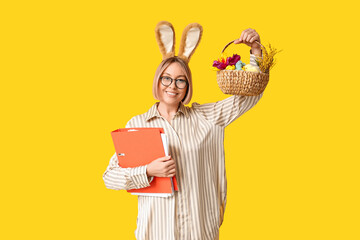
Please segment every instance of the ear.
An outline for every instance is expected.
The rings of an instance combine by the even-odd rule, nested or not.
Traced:
[[[166,21],[160,21],[157,25],[155,29],[155,34],[160,50],[161,54],[163,55],[163,59],[170,58],[168,57],[173,57],[175,54],[174,48],[175,42],[175,36],[174,29],[171,23],[170,23]]]
[[[187,26],[184,30],[182,36],[182,38],[180,43],[180,47],[179,51],[178,56],[187,62],[189,62],[190,58],[194,52],[199,43],[202,36],[203,29],[201,25],[197,23],[192,23]]]

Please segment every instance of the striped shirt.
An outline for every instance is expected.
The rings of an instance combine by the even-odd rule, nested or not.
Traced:
[[[137,228],[135,232],[136,239],[141,240],[211,240],[218,239],[220,227],[222,223],[227,199],[227,183],[224,156],[224,128],[254,106],[264,94],[256,96],[243,96],[233,95],[223,100],[212,103],[200,104],[195,102],[189,107],[180,103],[178,110],[170,123],[157,111],[158,101],[146,113],[132,117],[125,127],[159,127],[163,128],[168,137],[169,147],[169,152],[176,164],[176,177],[179,190],[171,197],[138,196],[138,207]],[[118,166],[118,161],[115,153],[112,157],[103,177],[106,187],[114,190],[141,188],[149,186],[152,178],[147,177],[146,172],[147,165],[134,168],[122,168]],[[254,64],[255,55],[250,55],[251,63]]]

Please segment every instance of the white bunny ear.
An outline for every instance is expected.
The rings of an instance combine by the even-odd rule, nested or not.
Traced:
[[[174,46],[175,48],[175,36],[174,29],[171,23],[170,23],[166,21],[160,21],[157,25],[155,29],[155,34],[159,47],[164,59],[175,56]]]
[[[189,62],[190,58],[194,52],[199,43],[202,36],[203,29],[201,25],[197,23],[192,23],[187,26],[184,30],[182,36],[182,38],[180,43],[180,47],[179,51],[178,56],[187,62]]]

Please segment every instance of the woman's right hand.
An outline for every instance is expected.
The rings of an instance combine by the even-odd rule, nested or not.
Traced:
[[[166,156],[157,159],[148,164],[146,174],[150,177],[154,176],[159,177],[171,177],[175,176],[175,161],[170,157],[172,156]]]

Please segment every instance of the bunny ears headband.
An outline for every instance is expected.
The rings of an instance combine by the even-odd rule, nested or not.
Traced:
[[[178,57],[182,59],[187,63],[189,62],[190,58],[194,52],[200,41],[202,35],[203,29],[201,25],[197,23],[190,24],[184,29],[181,40],[178,55]],[[163,57],[163,60],[167,58],[174,57],[175,55],[175,33],[172,24],[166,21],[162,21],[157,24],[155,29],[156,39]]]

